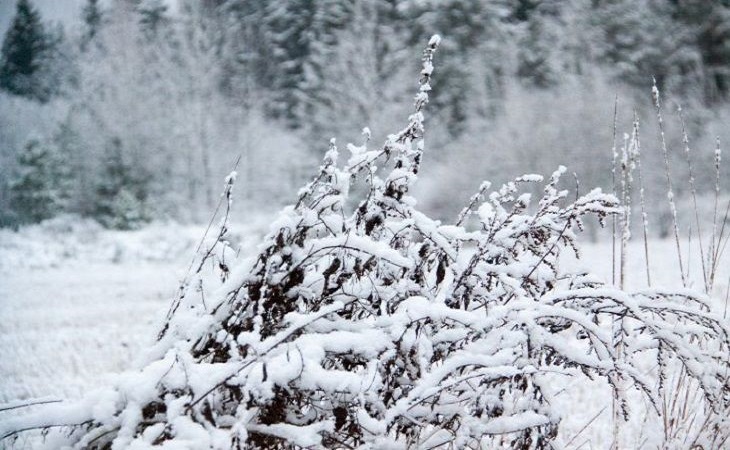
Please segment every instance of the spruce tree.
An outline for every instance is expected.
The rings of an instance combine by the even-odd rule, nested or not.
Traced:
[[[341,18],[347,17],[346,27],[317,42],[305,67],[304,78],[300,94],[301,108],[300,113],[309,138],[313,144],[321,141],[322,137],[334,134],[336,130],[346,130],[351,133],[357,133],[362,125],[366,124],[376,130],[384,130],[403,112],[396,100],[408,95],[404,90],[400,81],[409,77],[411,67],[403,52],[396,50],[402,45],[404,32],[394,25],[390,18],[397,13],[393,4],[382,0],[368,2],[359,2],[351,11],[341,6],[339,13]],[[338,22],[333,20],[322,29],[334,30]]]
[[[249,102],[253,95],[269,95],[272,91],[277,72],[272,56],[275,49],[271,41],[268,24],[267,1],[252,2],[245,0],[234,0],[227,3],[222,8],[227,15],[225,25],[231,38],[227,41],[221,56],[221,90],[227,97],[234,97],[240,102]]]
[[[82,48],[86,46],[89,42],[95,38],[99,30],[102,20],[102,14],[97,0],[87,0],[87,1],[82,10],[82,17],[84,24],[84,30],[82,38]]]
[[[410,26],[412,43],[417,45],[428,33],[436,32],[444,36],[441,67],[442,79],[432,98],[433,107],[439,116],[441,124],[450,137],[458,137],[467,129],[467,118],[482,116],[492,117],[499,108],[503,94],[504,75],[511,74],[509,24],[507,20],[510,14],[509,2],[498,0],[490,2],[475,2],[464,0],[448,0],[440,3],[434,2],[413,3],[405,16],[415,16],[414,25]],[[486,101],[473,93],[481,90],[485,93]]]
[[[314,2],[309,0],[296,0],[288,2],[283,2],[274,0],[267,3],[266,16],[267,40],[269,40],[274,50],[272,56],[278,74],[272,81],[272,86],[275,92],[275,99],[268,113],[275,117],[285,119],[289,126],[296,128],[300,125],[296,113],[299,108],[299,97],[296,93],[302,84],[305,64],[311,52],[311,31],[316,9]]]
[[[41,75],[43,71],[43,66],[51,49],[48,36],[45,31],[38,10],[27,0],[18,0],[16,7],[16,15],[10,27],[5,36],[0,53],[0,88],[16,95],[23,96],[43,102],[47,102],[53,93],[53,85],[43,82]]]
[[[730,98],[730,1],[695,1],[677,2],[673,17],[692,31],[694,40],[702,59],[702,81],[704,100],[709,104],[717,103]]]
[[[73,120],[72,113],[59,123],[51,138],[51,146],[55,158],[59,182],[57,187],[64,211],[84,215],[88,215],[91,211],[93,193],[89,184],[90,170],[86,156],[88,155],[88,143],[84,141],[78,127]]]
[[[96,199],[94,211],[95,218],[106,227],[117,229],[135,229],[147,220],[145,204],[146,196],[145,184],[141,178],[134,175],[131,167],[123,161],[122,148],[122,141],[118,138],[112,138],[107,149],[107,154],[103,169],[103,173],[96,190]]]
[[[138,12],[140,15],[140,25],[142,30],[149,38],[157,35],[161,28],[168,20],[167,14],[168,12],[168,7],[162,0],[140,0],[138,7]]]
[[[618,79],[640,88],[644,88],[650,84],[652,76],[656,79],[657,85],[660,90],[676,95],[692,94],[702,76],[701,56],[694,41],[695,32],[692,26],[688,26],[675,18],[679,11],[674,2],[635,2],[628,0],[611,0],[597,4],[592,17],[593,25],[601,34],[598,43],[598,51],[599,61],[610,65]]]
[[[517,76],[529,85],[541,88],[547,88],[553,86],[559,82],[559,68],[555,67],[554,54],[558,36],[551,32],[549,20],[551,19],[550,14],[542,8],[537,7],[529,15],[526,21],[526,27],[520,43],[517,58]]]
[[[59,169],[59,165],[49,147],[32,138],[26,145],[23,151],[19,153],[17,161],[19,169],[17,177],[10,185],[11,200],[10,205],[18,224],[35,223],[52,217],[61,210],[61,204],[60,187],[63,183],[63,174]]]

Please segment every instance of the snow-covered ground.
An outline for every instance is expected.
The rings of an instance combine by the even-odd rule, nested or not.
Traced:
[[[140,262],[157,262],[173,266],[178,262],[189,259],[205,231],[205,227],[197,225],[186,226],[173,223],[153,223],[140,230],[128,231],[107,230],[94,221],[73,216],[62,216],[39,224],[25,227],[16,232],[6,229],[0,229],[0,270],[15,273],[20,270],[35,269],[43,269],[74,266],[79,267],[102,263],[111,263],[116,265],[133,264]],[[262,228],[266,224],[261,219],[251,220],[249,224],[237,226],[230,233],[231,239],[237,242],[250,243],[254,236],[250,236],[251,230]]]
[[[162,224],[131,232],[106,231],[91,223],[66,219],[24,229],[19,233],[0,231],[0,403],[32,398],[77,398],[87,391],[108,382],[110,376],[131,366],[140,350],[154,339],[158,326],[204,228]],[[598,383],[581,382],[556,391],[555,402],[563,404],[565,412],[572,412],[561,425],[565,448],[606,449],[611,441],[610,420],[611,416],[610,393]],[[677,287],[681,285],[674,241],[651,241],[650,246],[651,275],[654,286]],[[567,258],[565,262],[570,267],[590,270],[611,282],[611,245],[607,243],[585,244],[581,260]],[[646,286],[642,243],[637,240],[629,246],[628,285],[634,289]],[[713,296],[716,312],[724,314],[730,265],[725,255]],[[252,249],[264,228],[262,220],[255,225],[233,227],[233,235],[239,240],[244,251]],[[633,439],[657,433],[636,417],[623,430]],[[697,248],[682,252],[694,255],[689,272],[697,288],[701,287],[701,272]],[[0,422],[6,416],[14,411],[0,412]]]
[[[0,272],[0,347],[3,353],[0,362],[0,403],[18,399],[52,396],[57,397],[78,397],[86,390],[104,383],[110,373],[124,370],[143,345],[153,338],[155,325],[174,291],[179,269],[176,265],[157,262],[116,263],[94,262],[83,266],[76,265]]]
[[[92,221],[81,221],[68,217],[53,220],[15,232],[0,229],[0,404],[19,399],[45,397],[80,397],[83,392],[103,384],[111,374],[127,369],[141,348],[151,342],[206,227],[169,224],[154,224],[137,231],[107,231]],[[261,221],[232,227],[231,238],[238,245],[249,249],[257,243],[263,228]]]

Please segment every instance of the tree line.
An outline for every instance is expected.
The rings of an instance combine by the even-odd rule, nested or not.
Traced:
[[[538,162],[545,165],[566,157],[560,141],[580,139],[590,148],[592,130],[601,129],[602,140],[610,123],[583,123],[584,109],[612,108],[604,101],[618,91],[630,99],[644,96],[653,76],[660,90],[700,111],[696,129],[726,110],[730,91],[730,1],[628,0],[356,0],[181,0],[174,4],[158,0],[87,0],[72,23],[62,25],[45,22],[31,0],[17,0],[15,15],[3,40],[0,62],[0,126],[1,224],[33,223],[66,211],[92,217],[110,227],[133,228],[153,218],[200,221],[217,201],[220,181],[240,155],[244,202],[257,207],[280,203],[291,188],[299,184],[332,135],[361,143],[360,126],[368,124],[376,140],[402,113],[417,62],[412,56],[428,34],[443,35],[441,74],[431,102],[436,116],[429,137],[438,166],[449,176],[429,185],[433,208],[445,208],[454,191],[473,186],[458,184]],[[606,182],[607,172],[598,167],[610,158],[604,148],[573,155],[579,174],[595,184]],[[541,123],[547,124],[539,145],[524,140],[521,126],[533,128]],[[484,149],[485,139],[498,150]]]

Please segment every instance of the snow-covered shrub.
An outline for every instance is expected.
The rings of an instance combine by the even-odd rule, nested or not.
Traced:
[[[121,375],[115,387],[76,403],[54,405],[1,426],[6,439],[26,428],[71,427],[51,436],[54,445],[96,449],[145,448],[491,448],[552,449],[562,413],[553,409],[542,383],[557,376],[602,378],[613,388],[625,414],[629,413],[621,387],[632,384],[655,403],[662,385],[640,371],[636,363],[647,355],[661,362],[676,358],[714,406],[727,402],[728,332],[699,297],[689,292],[625,292],[598,282],[591,274],[561,272],[559,257],[566,247],[577,252],[575,234],[587,213],[603,218],[619,211],[616,198],[594,190],[571,201],[559,186],[564,167],[551,174],[536,202],[520,188],[544,180],[538,175],[524,175],[492,192],[485,182],[453,224],[442,224],[420,212],[408,191],[418,175],[423,149],[423,108],[428,101],[433,55],[440,39],[433,37],[425,50],[420,88],[407,126],[375,150],[348,144],[350,156],[343,169],[338,163],[339,152],[333,140],[317,177],[300,191],[296,203],[282,212],[255,256],[238,261],[225,241],[226,222],[216,237],[204,243],[158,337],[140,369]],[[228,179],[224,199],[230,203],[232,178]],[[712,340],[714,346],[697,347],[699,340]],[[358,179],[365,189],[352,189]]]

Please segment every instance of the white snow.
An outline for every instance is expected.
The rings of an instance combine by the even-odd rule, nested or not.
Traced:
[[[20,409],[2,409],[21,405],[29,399],[50,401],[60,398],[78,398],[92,390],[109,384],[114,378],[113,374],[129,368],[138,353],[153,339],[185,266],[185,259],[175,258],[171,261],[150,261],[142,254],[124,249],[125,257],[116,263],[97,259],[81,265],[72,253],[65,259],[56,253],[52,259],[56,264],[37,265],[21,270],[0,270],[0,347],[4,349],[0,364],[0,421],[9,426]],[[580,432],[569,448],[585,442],[593,449],[607,449],[610,442],[610,391],[601,384],[584,380],[578,383],[557,376],[550,385],[552,402],[572,410],[572,405],[580,405],[580,412],[563,417],[560,436],[563,443]],[[669,288],[681,287],[674,255],[675,249],[673,241],[651,241],[654,282]],[[589,244],[583,247],[584,258],[567,263],[576,269],[589,268],[605,280],[611,279],[610,244]],[[628,284],[637,288],[643,288],[643,249],[636,239],[629,246]],[[40,261],[47,253],[40,257],[27,247],[9,247],[4,240],[3,264],[25,258]],[[295,437],[310,446],[319,439],[316,430],[282,427],[270,431]],[[636,419],[625,425],[623,438],[628,442],[640,435],[652,437],[651,427]],[[728,273],[719,275],[712,307],[722,315]],[[122,238],[117,245],[132,245],[157,232],[154,226],[139,232],[118,233]],[[344,351],[353,346],[345,332],[321,342],[326,345],[338,344],[337,351]],[[37,229],[32,231],[40,242],[51,242],[56,235],[54,231]],[[65,242],[80,242],[86,230],[80,226],[64,237]],[[690,268],[696,286],[701,286],[699,262],[694,259]],[[375,433],[382,423],[360,415],[360,421]],[[92,412],[96,416],[109,415],[113,408],[103,410],[99,401]],[[490,423],[489,428],[507,429],[514,424],[508,421]],[[415,299],[402,307],[415,314],[418,308]],[[408,398],[414,399],[429,392],[414,388]],[[373,349],[386,344],[378,344],[378,335],[374,332],[370,344]],[[445,340],[459,339],[445,331],[438,335]],[[189,443],[199,442],[190,427]],[[586,430],[580,431],[594,415],[598,416]],[[525,417],[519,420],[545,420],[537,416]],[[31,441],[18,441],[16,447],[23,448],[22,442],[33,445]],[[68,412],[60,408],[59,413],[68,416]],[[15,254],[7,248],[18,249]],[[430,384],[424,379],[424,388]],[[722,266],[726,272],[730,265]]]

